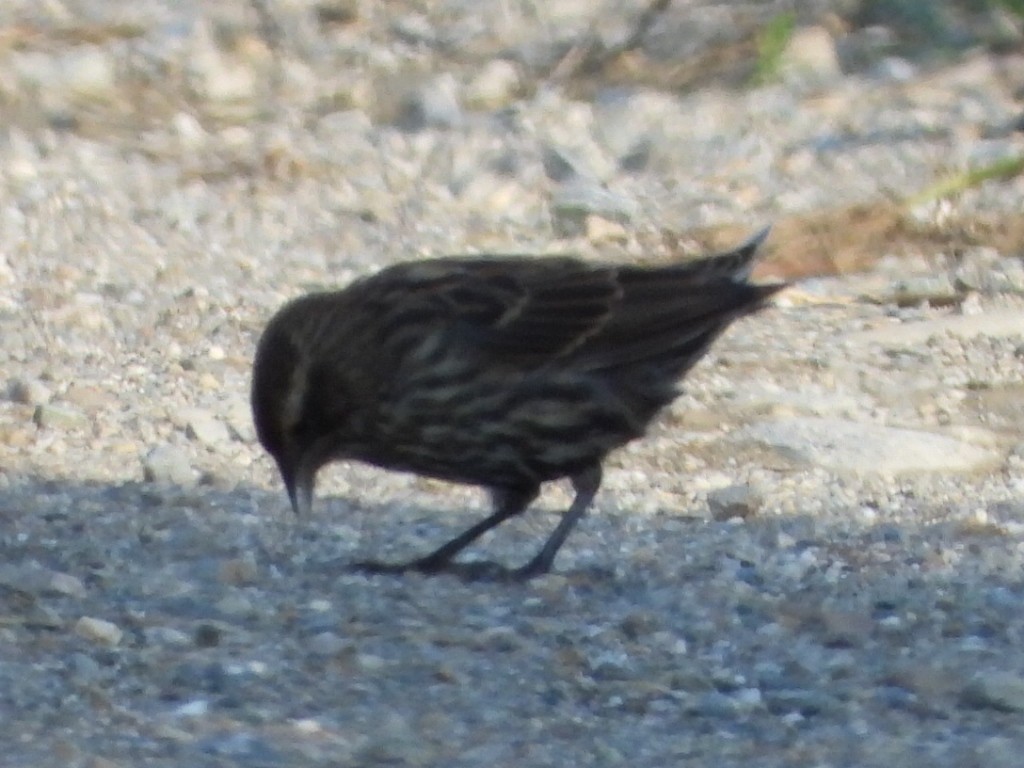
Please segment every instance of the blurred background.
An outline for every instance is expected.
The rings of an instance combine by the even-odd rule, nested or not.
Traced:
[[[11,0],[0,9],[0,174],[46,198],[48,163],[67,156],[83,183],[95,175],[129,193],[153,226],[174,214],[161,190],[201,183],[215,194],[207,201],[218,210],[227,198],[256,213],[273,209],[279,194],[308,201],[305,232],[290,235],[288,247],[331,251],[330,267],[360,266],[359,251],[378,261],[390,250],[616,249],[635,256],[724,245],[773,220],[777,271],[791,276],[857,269],[882,255],[984,245],[1020,253],[1024,2],[1017,0],[765,0],[757,3],[698,0],[461,0],[372,2],[368,0],[217,0],[210,2]]]

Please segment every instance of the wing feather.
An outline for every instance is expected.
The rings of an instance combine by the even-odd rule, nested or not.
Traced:
[[[446,333],[448,343],[458,343],[496,362],[524,368],[558,363],[592,371],[643,362],[659,362],[685,369],[732,320],[755,309],[781,286],[758,286],[746,282],[758,247],[766,235],[766,230],[735,250],[691,262],[656,268],[651,267],[594,265],[570,257],[536,258],[512,255],[471,259],[451,258],[404,264],[386,271],[395,295],[381,299],[392,310],[394,334],[404,325],[408,334]]]

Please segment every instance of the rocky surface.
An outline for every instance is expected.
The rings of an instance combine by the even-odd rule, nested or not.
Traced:
[[[588,67],[627,35],[643,3],[287,2],[124,3],[9,1],[0,11],[0,660],[0,765],[121,766],[1018,765],[1024,727],[1024,292],[1021,175],[900,206],[950,173],[1022,155],[1021,105],[1020,17],[968,3],[801,3],[777,72],[757,75],[756,34],[793,3],[673,3],[630,50]],[[354,465],[325,470],[314,519],[293,521],[274,469],[256,445],[246,400],[253,347],[261,326],[282,301],[312,287],[339,285],[395,260],[458,251],[576,252],[613,261],[677,258],[776,220],[764,275],[813,275],[725,335],[648,437],[612,456],[597,507],[565,545],[553,574],[521,586],[349,574],[351,560],[421,554],[481,517],[485,500],[477,491]],[[534,552],[570,496],[556,484],[530,513],[491,534],[472,554],[518,564]],[[931,55],[920,29],[948,53]]]

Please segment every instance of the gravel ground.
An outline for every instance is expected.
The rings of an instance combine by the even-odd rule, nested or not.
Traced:
[[[941,60],[916,53],[904,19],[838,17],[850,3],[797,3],[800,28],[768,85],[750,86],[749,34],[792,3],[673,3],[640,45],[597,74],[578,75],[586,40],[621,40],[641,2],[430,3],[272,2],[268,29],[249,3],[64,2],[8,2],[0,13],[0,712],[0,766],[673,766],[1018,766],[1024,737],[1024,249],[1014,237],[1024,202],[1020,175],[906,209],[900,249],[879,248],[865,272],[811,276],[725,335],[648,437],[611,456],[599,503],[562,549],[553,574],[520,586],[346,573],[349,561],[422,554],[485,514],[479,491],[345,463],[324,470],[315,518],[294,521],[273,468],[256,444],[247,403],[252,352],[260,328],[283,301],[313,287],[341,284],[396,260],[459,251],[581,252],[585,257],[634,261],[695,252],[709,228],[779,222],[763,274],[804,274],[785,223],[867,202],[891,207],[951,172],[1019,155],[1024,59],[992,38],[1021,40],[1019,18],[966,13],[958,3],[933,3],[934,36],[950,30],[952,50]],[[532,511],[488,536],[472,555],[519,564],[535,551],[569,500],[568,487],[553,485]],[[816,232],[816,265],[832,238],[855,239],[871,222],[840,219],[835,231]],[[725,53],[747,63],[746,86],[733,82],[744,67],[713,67]]]

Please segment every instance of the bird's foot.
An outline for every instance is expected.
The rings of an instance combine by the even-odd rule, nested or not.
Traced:
[[[414,570],[409,563],[402,564],[390,563],[379,561],[368,560],[366,561],[359,561],[350,564],[347,568],[350,572],[369,574],[401,574]]]
[[[547,572],[547,568],[540,569],[532,562],[520,568],[511,569],[497,562],[484,560],[438,562],[426,558],[400,564],[377,561],[360,561],[349,567],[351,571],[368,574],[393,574],[420,573],[426,575],[449,574],[465,582],[523,582]]]

